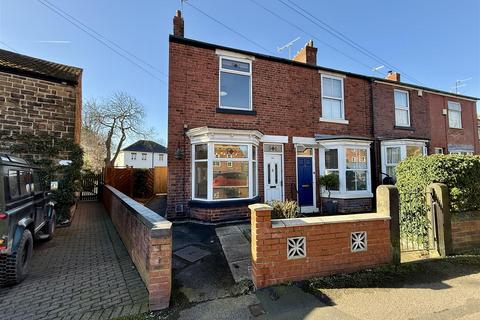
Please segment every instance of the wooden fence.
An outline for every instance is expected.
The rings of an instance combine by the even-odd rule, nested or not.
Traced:
[[[104,182],[130,197],[133,197],[134,171],[139,169],[129,168],[105,168],[104,175]],[[167,167],[155,167],[157,168],[148,169],[147,181],[145,185],[145,194],[149,197],[155,194],[163,193],[167,193],[167,181],[168,171]]]

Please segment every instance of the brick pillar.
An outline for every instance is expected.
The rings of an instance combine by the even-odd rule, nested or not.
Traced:
[[[436,221],[436,226],[432,224],[432,229],[437,228],[438,253],[443,257],[453,254],[452,235],[450,204],[448,188],[445,184],[439,183],[432,183],[427,188],[427,201],[432,211],[430,217],[430,221]]]
[[[395,186],[391,185],[382,185],[377,188],[376,192],[377,204],[377,213],[383,215],[390,216],[390,235],[392,258],[392,263],[399,265],[401,261],[400,236],[399,206],[399,194],[398,190]]]
[[[152,230],[150,235],[150,239],[145,239],[145,244],[149,253],[147,266],[148,278],[149,304],[150,310],[159,310],[168,308],[169,304],[172,286],[172,238],[171,227],[170,229]]]
[[[272,207],[265,204],[253,204],[248,206],[251,211],[251,243],[252,265],[252,278],[254,283],[257,288],[261,288],[266,286],[265,274],[269,273],[269,266],[268,261],[265,261],[265,254],[268,249],[268,246],[263,245],[263,241],[271,238],[272,225],[271,220],[271,215]]]

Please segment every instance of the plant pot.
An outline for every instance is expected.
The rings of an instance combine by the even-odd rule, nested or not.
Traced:
[[[325,213],[332,214],[337,214],[338,212],[338,202],[336,201],[329,200],[325,201],[325,202],[323,207],[325,212]]]

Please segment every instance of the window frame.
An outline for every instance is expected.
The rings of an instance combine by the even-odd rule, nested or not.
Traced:
[[[142,153],[142,161],[146,161],[147,159],[147,153]]]
[[[395,89],[394,90],[394,98],[395,122],[395,126],[402,127],[411,127],[411,114],[410,109],[409,92],[405,90]],[[397,106],[397,103],[395,97],[395,93],[397,92],[406,94],[407,107],[403,107]],[[396,112],[398,110],[407,111],[407,117],[408,123],[407,125],[398,123],[397,115]]]
[[[196,201],[211,202],[231,201],[248,200],[256,198],[259,194],[258,185],[258,145],[250,143],[242,142],[218,141],[212,141],[208,142],[191,143],[192,156],[191,177],[191,184],[192,188],[191,199]],[[248,197],[244,198],[214,199],[213,175],[214,167],[219,165],[215,162],[228,161],[233,162],[241,162],[247,159],[248,163]],[[207,162],[207,198],[197,198],[195,194],[195,162],[200,161]],[[216,145],[234,145],[247,146],[247,158],[216,158],[214,149]],[[207,159],[201,159],[197,160],[195,157],[195,145],[207,144]],[[253,148],[256,148],[256,160],[253,159]],[[256,164],[256,174],[253,173],[254,161]],[[256,186],[254,191],[254,182]]]
[[[136,152],[132,152],[130,153],[131,157],[131,161],[132,160],[136,161],[137,159],[137,153]]]
[[[220,109],[238,110],[247,111],[253,111],[253,87],[252,83],[253,73],[253,65],[251,60],[234,57],[226,56],[219,56],[219,62],[218,85],[218,105]],[[223,106],[221,102],[221,90],[222,72],[226,72],[228,73],[249,76],[250,81],[249,82],[249,104],[248,109],[244,108],[235,107],[227,106]],[[230,60],[249,64],[249,72],[238,71],[229,69],[224,69],[222,66],[222,62],[225,58],[225,60]]]
[[[372,187],[371,150],[371,141],[339,141],[324,142],[320,142],[321,147],[320,150],[320,174],[325,175],[327,171],[333,171],[329,169],[326,169],[325,156],[325,151],[328,149],[337,149],[338,155],[339,191],[331,190],[331,198],[349,199],[356,198],[373,198]],[[359,170],[367,172],[366,185],[366,190],[347,190],[346,181],[346,171],[356,171],[355,169],[346,169],[346,149],[359,149],[367,151],[366,152],[367,169],[357,169]],[[328,196],[328,192],[321,190],[322,197]]]
[[[447,106],[448,122],[449,128],[456,129],[463,129],[462,112],[462,106],[460,102],[452,101],[447,101]],[[451,112],[454,112],[459,113],[460,125],[459,127],[453,126],[452,125],[450,119]],[[450,107],[451,104],[457,105],[459,106],[459,110],[452,110]]]
[[[400,148],[400,162],[407,158],[407,147],[418,147],[422,148],[423,156],[428,156],[428,151],[426,145],[427,141],[421,140],[410,140],[391,140],[382,142],[381,147],[381,169],[382,167],[381,173],[387,173],[386,166],[387,168],[387,148],[393,148],[397,147]],[[395,179],[397,177],[391,177]],[[380,176],[383,178],[383,175]]]
[[[326,74],[321,74],[321,117],[321,121],[344,121],[346,120],[345,115],[345,106],[344,83],[344,78],[342,77]],[[324,108],[324,99],[339,100],[341,103],[341,118],[329,118],[325,117]],[[339,80],[341,83],[341,98],[329,96],[325,96],[324,93],[324,87],[323,83],[325,78],[336,80]]]

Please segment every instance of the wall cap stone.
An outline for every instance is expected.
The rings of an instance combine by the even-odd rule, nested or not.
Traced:
[[[150,209],[142,205],[113,187],[109,185],[105,185],[106,188],[111,191],[113,195],[119,199],[133,214],[137,216],[144,225],[151,230],[151,236],[160,236],[170,234],[172,226],[172,223],[156,213]]]
[[[265,211],[274,209],[270,206],[270,205],[262,203],[255,203],[257,204],[252,204],[247,207],[251,210],[260,211]]]
[[[291,227],[297,226],[318,225],[325,224],[348,223],[379,220],[380,221],[386,221],[392,219],[388,216],[375,213],[365,213],[363,214],[356,214],[340,215],[332,216],[312,217],[304,218],[282,219],[278,219],[272,220],[272,228]]]

